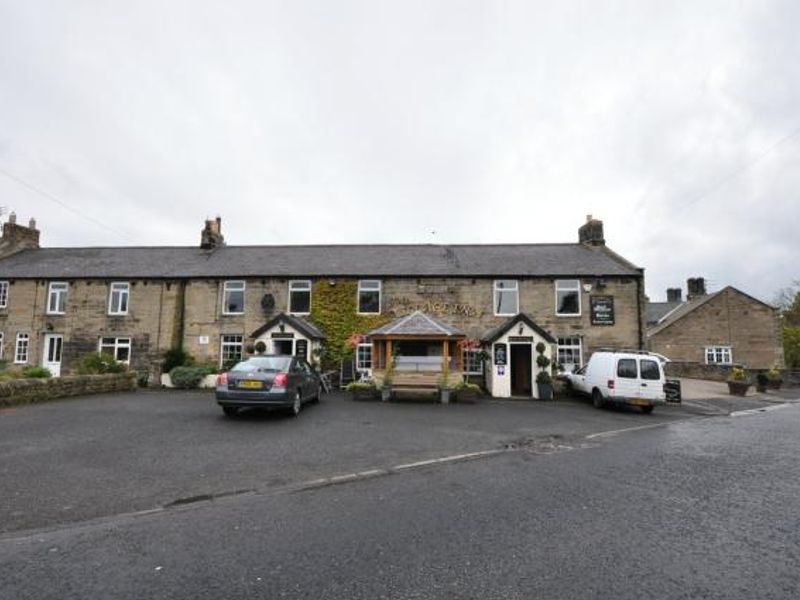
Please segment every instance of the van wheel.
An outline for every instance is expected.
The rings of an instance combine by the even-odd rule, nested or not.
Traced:
[[[597,389],[594,389],[592,393],[592,400],[594,407],[600,409],[605,405],[605,402],[601,392]]]
[[[641,407],[642,412],[645,414],[649,414],[653,412],[654,406],[650,405],[651,406],[645,406]]]

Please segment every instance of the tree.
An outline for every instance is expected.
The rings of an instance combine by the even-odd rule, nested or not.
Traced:
[[[776,294],[775,303],[779,310],[783,331],[784,360],[787,368],[800,368],[800,280],[795,280],[792,286],[784,288]]]

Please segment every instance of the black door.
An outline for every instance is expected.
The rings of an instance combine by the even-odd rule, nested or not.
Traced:
[[[512,396],[532,396],[532,348],[531,344],[510,344],[510,364],[511,390]]]

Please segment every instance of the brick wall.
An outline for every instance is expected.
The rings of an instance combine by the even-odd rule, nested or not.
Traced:
[[[775,366],[781,369],[784,365],[780,328],[777,314],[774,309],[732,288],[726,288],[716,296],[661,331],[648,337],[648,343],[651,350],[663,354],[674,361],[684,363],[705,363],[705,347],[710,346],[731,346],[733,362],[754,369],[765,369]]]
[[[59,378],[45,379],[19,379],[0,382],[0,407],[11,406],[41,402],[64,397],[120,391],[128,391],[136,389],[136,378],[135,373],[127,372],[116,374],[69,376]]]

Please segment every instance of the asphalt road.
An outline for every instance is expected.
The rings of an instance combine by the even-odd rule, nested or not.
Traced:
[[[17,599],[80,598],[402,598],[800,598],[800,404],[740,416],[679,420],[660,426],[591,437],[560,438],[554,443],[532,443],[480,459],[431,465],[379,474],[369,478],[293,491],[275,488],[141,514],[63,524],[52,530],[12,532],[0,537],[0,597]]]

